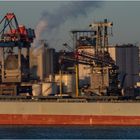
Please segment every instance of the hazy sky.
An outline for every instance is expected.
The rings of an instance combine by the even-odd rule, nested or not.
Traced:
[[[0,2],[0,15],[1,19],[7,12],[14,12],[16,15],[19,23],[35,29],[41,20],[47,22],[43,29],[43,34],[40,33],[43,39],[50,41],[52,46],[56,48],[61,48],[61,44],[65,42],[69,43],[71,38],[70,39],[70,35],[69,31],[73,29],[89,29],[88,25],[94,21],[101,21],[106,18],[107,18],[111,21],[113,21],[113,36],[111,39],[111,44],[135,43],[136,43],[140,44],[140,3],[139,1],[135,2],[118,1],[118,2],[113,1],[95,2],[85,3],[77,2],[76,4],[72,2],[51,2],[47,1],[41,2],[29,2],[25,1],[27,2]]]

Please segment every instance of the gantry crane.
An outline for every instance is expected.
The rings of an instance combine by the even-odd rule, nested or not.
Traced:
[[[3,85],[13,85],[16,87],[20,87],[20,84],[23,82],[29,82],[30,80],[30,68],[29,64],[30,60],[29,55],[31,44],[32,43],[35,36],[34,30],[30,28],[28,29],[23,25],[19,25],[19,24],[16,17],[14,13],[7,13],[2,19],[0,22],[0,38],[1,58],[1,85],[3,88]],[[15,91],[24,89],[22,87],[19,89],[15,89]]]

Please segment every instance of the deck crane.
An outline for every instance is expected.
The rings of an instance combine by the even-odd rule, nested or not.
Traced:
[[[28,29],[23,25],[19,25],[19,24],[16,17],[14,13],[7,13],[0,21],[0,38],[1,58],[1,85],[3,88],[7,85],[13,85],[15,91],[20,90],[24,90],[26,89],[22,86],[21,86],[23,82],[29,82],[30,80],[30,67],[29,65],[30,59],[29,55],[31,44],[32,43],[35,36],[34,30],[30,28]],[[19,87],[21,88],[16,88]]]

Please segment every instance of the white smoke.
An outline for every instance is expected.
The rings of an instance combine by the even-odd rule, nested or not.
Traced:
[[[59,42],[61,34],[59,34],[63,31],[60,31],[60,27],[66,23],[66,21],[70,20],[74,20],[75,21],[80,16],[86,17],[88,16],[87,14],[90,9],[91,11],[91,7],[94,11],[94,9],[100,6],[100,2],[94,1],[71,1],[73,2],[68,1],[70,2],[65,2],[65,4],[62,3],[64,2],[59,2],[63,4],[57,9],[53,12],[45,11],[43,12],[40,20],[36,27],[35,31],[36,35],[36,38],[34,42],[34,46],[38,46],[38,42],[41,38],[42,40],[42,36],[45,32],[48,36],[47,35],[47,39],[49,42],[49,44],[53,43],[53,45],[52,45],[53,47],[55,42]]]
[[[33,46],[36,47],[39,45],[39,43],[38,45],[40,38],[41,40],[41,36],[45,28],[47,28],[47,20],[40,20],[36,27],[35,31],[36,37],[36,39],[34,41]]]

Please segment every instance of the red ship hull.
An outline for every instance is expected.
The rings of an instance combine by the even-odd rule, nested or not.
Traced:
[[[120,126],[119,125],[123,126],[127,125],[132,126],[130,125],[136,126],[134,125],[140,126],[140,116],[92,116],[84,115],[86,116],[80,115],[17,115],[1,114],[0,117],[0,124],[7,125],[43,125],[116,125]]]

